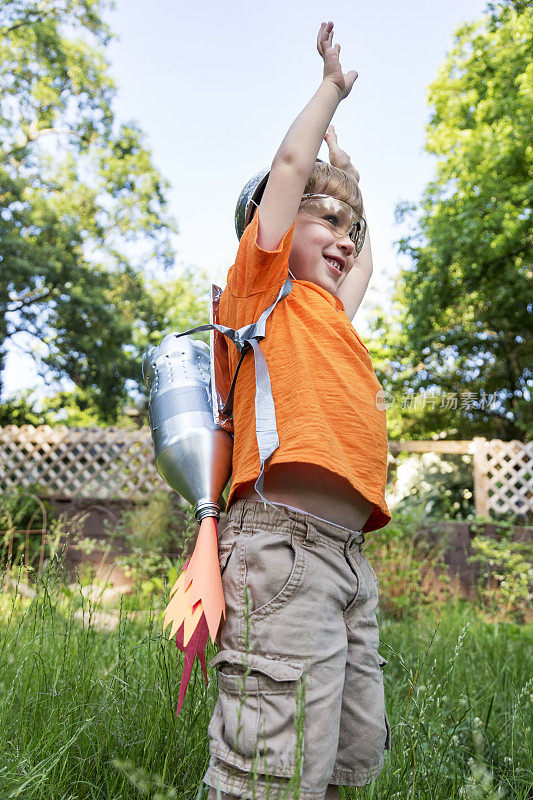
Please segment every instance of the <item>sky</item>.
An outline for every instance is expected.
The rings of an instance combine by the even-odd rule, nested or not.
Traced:
[[[417,201],[435,171],[435,160],[424,152],[425,128],[428,120],[427,89],[451,47],[457,26],[482,17],[487,0],[375,0],[333,0],[327,3],[316,0],[272,0],[268,3],[162,0],[117,0],[115,8],[105,16],[116,36],[109,47],[110,70],[118,89],[114,108],[119,121],[134,120],[145,130],[155,164],[171,185],[168,197],[180,231],[175,241],[178,258],[169,278],[187,266],[206,270],[212,281],[223,286],[238,245],[234,225],[234,206],[243,186],[259,169],[269,166],[289,126],[320,85],[323,63],[315,44],[321,21],[334,21],[334,42],[340,42],[342,70],[355,69],[360,74],[349,97],[341,103],[333,119],[340,146],[348,152],[360,175],[374,258],[374,270],[369,289],[353,324],[363,336],[368,328],[365,314],[373,303],[389,310],[394,278],[400,263],[395,244],[402,233],[393,216],[399,201]],[[34,386],[39,397],[47,392],[26,351],[33,345],[21,335],[6,361],[4,400]],[[318,156],[327,161],[327,147],[324,143]]]

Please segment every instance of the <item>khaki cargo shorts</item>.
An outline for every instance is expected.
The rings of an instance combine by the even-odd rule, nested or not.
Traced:
[[[387,662],[378,654],[379,633],[375,612],[378,601],[378,579],[361,549],[365,536],[283,505],[274,509],[254,500],[237,500],[229,510],[226,525],[219,538],[219,555],[226,606],[226,620],[220,636],[220,651],[209,663],[218,668],[218,698],[209,726],[210,763],[203,780],[207,785],[242,798],[264,800],[284,797],[284,791],[298,779],[300,800],[323,800],[328,784],[362,787],[382,771],[385,749],[390,749],[390,730],[385,710],[382,668]]]

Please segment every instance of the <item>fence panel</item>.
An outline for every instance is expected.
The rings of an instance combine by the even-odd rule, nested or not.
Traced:
[[[506,442],[499,440],[485,441],[484,456],[484,484],[482,494],[486,497],[487,509],[486,514],[500,514],[508,512],[520,515],[531,513],[533,509],[533,442],[524,443],[517,440]]]
[[[43,496],[141,499],[154,490],[168,488],[155,469],[152,443],[149,428],[135,431],[114,428],[95,428],[91,429],[25,425],[20,427],[12,425],[0,429],[0,487],[5,490],[17,486],[27,488],[38,483]]]

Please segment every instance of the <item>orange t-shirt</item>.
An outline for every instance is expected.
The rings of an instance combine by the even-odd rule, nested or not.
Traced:
[[[381,388],[374,371],[369,352],[349,320],[340,299],[310,281],[293,279],[293,287],[289,295],[279,302],[267,321],[265,338],[260,343],[270,374],[280,445],[267,462],[265,472],[275,463],[300,462],[318,465],[343,477],[375,507],[362,530],[368,532],[385,526],[392,518],[384,498],[386,480],[388,445],[385,411],[376,406],[376,394]],[[235,329],[256,321],[264,310],[273,303],[288,274],[288,262],[294,228],[293,224],[275,251],[264,251],[257,243],[258,217],[257,213],[241,238],[235,263],[228,271],[227,285],[220,299],[219,323]],[[257,478],[261,469],[256,438],[254,354],[251,348],[244,358],[235,386],[233,412],[234,442],[232,476],[228,507],[232,504],[236,488]],[[228,340],[229,373],[232,378],[241,355]]]

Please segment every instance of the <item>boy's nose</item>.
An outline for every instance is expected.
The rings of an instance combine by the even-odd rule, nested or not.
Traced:
[[[347,255],[351,255],[353,253],[355,245],[351,238],[350,238],[348,234],[345,234],[337,238],[337,246],[345,251]]]

